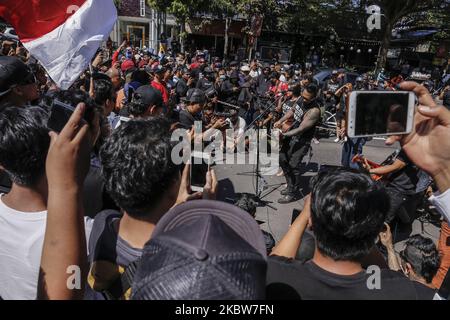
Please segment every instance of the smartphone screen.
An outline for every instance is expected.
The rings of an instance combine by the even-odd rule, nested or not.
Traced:
[[[371,136],[397,134],[407,134],[411,130],[414,110],[414,99],[409,92],[381,92],[377,93],[371,92],[353,92],[351,99],[349,126],[349,137]]]
[[[55,100],[52,107],[50,118],[49,118],[47,126],[52,130],[58,133],[62,131],[62,130],[69,120],[74,110],[75,109],[71,106]]]
[[[191,157],[191,189],[194,191],[202,191],[204,186],[206,183],[206,175],[208,171],[209,167],[208,160],[200,154],[201,155],[193,154]]]
[[[291,225],[294,224],[295,221],[299,216],[301,212],[301,211],[297,209],[293,209],[291,221]]]

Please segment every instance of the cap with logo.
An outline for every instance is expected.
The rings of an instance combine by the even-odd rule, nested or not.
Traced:
[[[152,106],[156,105],[158,107],[162,107],[163,103],[162,95],[159,91],[148,85],[147,85],[139,87],[133,94],[132,102],[137,103],[141,103],[147,106]]]

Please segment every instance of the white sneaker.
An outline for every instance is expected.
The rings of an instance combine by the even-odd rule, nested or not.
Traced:
[[[338,143],[340,140],[340,138],[338,137],[333,141],[336,143]]]
[[[348,140],[347,136],[344,137],[344,142],[347,142]]]

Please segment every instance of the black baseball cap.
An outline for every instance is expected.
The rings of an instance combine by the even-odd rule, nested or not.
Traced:
[[[36,79],[30,67],[18,58],[9,56],[0,56],[0,97],[4,96],[10,92],[10,90],[16,86],[25,85],[31,84],[36,82]]]
[[[206,102],[206,95],[204,91],[200,89],[195,88],[193,89],[189,89],[187,93],[186,100],[188,103],[192,103],[196,104],[197,103],[202,104]]]
[[[160,74],[166,72],[167,69],[163,66],[161,65],[163,64],[158,64],[158,65],[153,68],[152,67],[152,72],[154,72],[156,74]]]
[[[227,203],[207,200],[198,200],[185,203],[176,207],[163,216],[154,229],[151,240],[145,245],[142,256],[133,281],[132,292],[132,299],[141,300],[259,300],[265,298],[265,278],[267,266],[266,262],[267,258],[264,239],[261,231],[256,221],[247,213],[237,207]]]
[[[162,95],[159,91],[152,87],[148,85],[147,85],[139,87],[133,94],[132,102],[137,103],[141,103],[148,106],[152,106],[156,105],[158,107],[162,107],[163,103]]]

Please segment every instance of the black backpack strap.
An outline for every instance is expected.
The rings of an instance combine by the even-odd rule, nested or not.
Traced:
[[[126,297],[127,293],[132,287],[134,277],[138,266],[140,262],[140,258],[127,266],[124,273],[121,274],[108,290],[101,291],[103,294],[106,300],[119,300],[123,297],[130,298]]]

